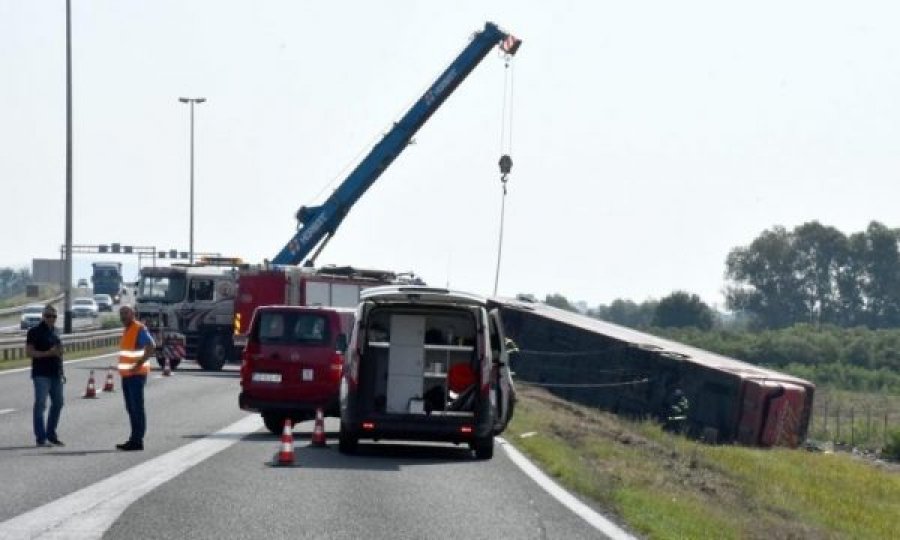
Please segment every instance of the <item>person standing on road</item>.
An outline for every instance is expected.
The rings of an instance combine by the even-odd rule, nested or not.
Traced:
[[[65,446],[57,435],[57,428],[63,404],[63,384],[65,380],[63,373],[62,355],[63,353],[62,344],[55,328],[57,313],[52,304],[47,304],[43,309],[41,322],[29,330],[26,337],[26,355],[32,359],[31,372],[35,393],[33,409],[33,426],[37,446]],[[45,424],[44,412],[48,395],[51,403]]]
[[[120,344],[120,350],[118,364],[118,369],[122,379],[123,394],[131,428],[130,438],[125,443],[116,445],[117,449],[125,451],[136,451],[143,450],[143,440],[146,429],[146,418],[144,406],[144,389],[150,370],[149,358],[153,355],[155,344],[151,336],[144,325],[140,322],[135,320],[134,309],[129,306],[122,306],[119,311],[121,321],[124,327],[123,335]]]

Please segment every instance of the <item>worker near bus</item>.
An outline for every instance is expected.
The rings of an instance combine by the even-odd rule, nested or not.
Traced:
[[[149,359],[153,356],[155,344],[145,325],[136,320],[133,308],[129,306],[121,306],[119,313],[124,329],[120,344],[118,367],[122,380],[122,389],[131,429],[131,435],[125,443],[116,445],[117,449],[125,451],[143,451],[143,440],[146,430],[146,416],[144,406],[144,389],[150,370]]]
[[[63,349],[61,341],[56,331],[57,312],[53,304],[47,304],[43,309],[41,322],[29,330],[26,337],[26,355],[31,358],[31,373],[35,394],[33,409],[33,427],[37,446],[64,446],[57,436],[57,427],[63,405],[63,385],[65,381],[62,360]],[[49,412],[45,424],[44,413],[48,396],[50,400]]]
[[[666,415],[663,428],[667,431],[672,432],[683,433],[688,420],[689,403],[688,399],[680,388],[675,388],[668,400]]]

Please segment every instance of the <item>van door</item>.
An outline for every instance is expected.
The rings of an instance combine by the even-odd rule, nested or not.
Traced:
[[[515,391],[512,379],[512,374],[509,364],[509,351],[506,345],[506,340],[499,309],[492,309],[489,314],[490,324],[490,342],[493,361],[492,378],[492,384],[495,394],[493,400],[496,404],[495,419],[495,434],[500,434],[505,429],[512,417],[515,398]]]

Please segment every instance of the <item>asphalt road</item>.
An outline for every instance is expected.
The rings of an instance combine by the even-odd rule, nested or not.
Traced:
[[[498,444],[493,460],[475,461],[463,446],[391,443],[361,444],[358,456],[344,456],[336,450],[337,419],[326,419],[329,448],[307,447],[311,421],[295,427],[297,468],[274,468],[268,465],[278,448],[280,439],[265,431],[257,420],[238,422],[250,416],[237,408],[238,380],[235,366],[219,373],[205,373],[189,365],[167,379],[154,372],[145,389],[149,428],[144,452],[121,453],[113,449],[129,435],[117,374],[115,394],[101,394],[99,399],[82,399],[90,368],[101,370],[114,361],[109,357],[67,365],[66,401],[59,432],[65,448],[35,448],[31,427],[32,386],[27,372],[0,374],[0,537],[37,507],[64,509],[65,501],[74,497],[83,505],[109,482],[148,467],[158,468],[147,479],[162,475],[195,446],[231,437],[218,431],[237,422],[253,426],[222,449],[146,491],[139,491],[121,514],[115,513],[109,525],[98,525],[78,536],[113,538],[442,538],[602,538],[600,532],[556,500],[517,467]],[[97,385],[102,388],[106,371],[97,371]]]

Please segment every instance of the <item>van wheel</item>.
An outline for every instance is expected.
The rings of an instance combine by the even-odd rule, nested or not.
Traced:
[[[341,425],[339,436],[339,444],[338,448],[341,453],[346,454],[354,454],[358,449],[358,437],[352,435]]]
[[[483,460],[487,460],[492,459],[494,451],[494,440],[492,435],[484,438],[479,438],[470,443],[470,447],[474,452],[476,459]]]
[[[219,335],[207,335],[201,344],[198,362],[202,369],[209,371],[220,371],[228,359],[229,355],[229,351],[232,346],[226,342],[226,338]]]
[[[274,435],[281,435],[283,431],[285,417],[281,415],[264,413],[262,416],[265,427]]]

